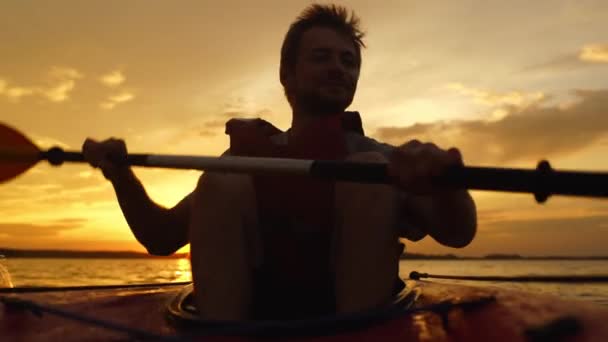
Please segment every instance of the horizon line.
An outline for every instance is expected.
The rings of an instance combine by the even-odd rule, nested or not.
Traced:
[[[54,255],[59,256],[63,255],[75,257],[81,256],[83,257],[106,256],[125,257],[129,256],[133,257],[150,258],[168,258],[166,259],[188,258],[189,252],[176,253],[165,256],[155,255],[145,252],[130,250],[87,250],[65,249],[25,249],[0,247],[0,258],[39,257],[51,257]],[[399,257],[406,260],[419,259],[608,259],[608,255],[588,255],[584,256],[562,255],[522,255],[515,253],[494,253],[478,256],[466,256],[449,253],[445,254],[405,253],[404,253]]]

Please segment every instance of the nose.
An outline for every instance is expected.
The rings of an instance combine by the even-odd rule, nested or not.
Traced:
[[[346,70],[347,67],[341,55],[339,54],[335,54],[332,59],[335,65],[341,69],[342,70]]]
[[[346,72],[346,67],[338,54],[332,54],[332,55],[328,64],[328,73],[332,76],[339,76],[343,77]]]

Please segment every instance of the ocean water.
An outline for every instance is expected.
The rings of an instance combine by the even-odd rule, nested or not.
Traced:
[[[403,260],[400,264],[400,278],[408,278],[411,271],[441,275],[480,276],[516,276],[539,275],[601,275],[608,276],[608,261],[604,260],[455,260]],[[436,282],[465,284],[479,286],[493,286],[549,294],[594,302],[608,307],[608,282],[602,283],[539,283],[517,282],[466,281],[450,280],[441,280],[431,279]]]
[[[90,285],[134,284],[143,283],[191,281],[189,260],[185,259],[25,259],[14,258],[0,260],[10,277],[14,286],[67,286]],[[533,275],[608,275],[608,262],[601,260],[471,260],[402,260],[400,264],[400,276],[405,279],[411,271],[425,272],[430,274],[491,276],[495,275],[508,276]],[[443,282],[504,287],[573,298],[580,300],[589,301],[608,306],[608,283],[590,284],[540,283],[490,282],[443,280],[433,280]]]

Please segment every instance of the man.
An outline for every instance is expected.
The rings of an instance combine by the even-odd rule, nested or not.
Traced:
[[[240,174],[210,172],[202,175],[195,190],[173,208],[166,209],[154,204],[129,168],[116,166],[108,159],[124,156],[126,151],[124,141],[112,139],[99,143],[88,139],[83,146],[85,156],[92,166],[99,167],[114,186],[123,213],[136,238],[153,254],[171,254],[190,241],[192,269],[197,303],[202,316],[207,319],[236,320],[273,316],[259,308],[267,306],[279,311],[289,307],[306,314],[320,314],[329,310],[341,313],[363,310],[389,304],[394,293],[399,261],[398,238],[403,237],[416,241],[428,234],[442,244],[453,247],[464,247],[472,241],[476,231],[476,214],[474,202],[466,190],[443,189],[434,186],[433,178],[448,167],[463,164],[459,151],[455,149],[443,150],[432,144],[410,141],[396,148],[342,129],[341,124],[356,90],[361,64],[362,33],[357,18],[340,6],[312,5],[292,24],[285,38],[281,52],[280,80],[292,109],[292,125],[288,132],[269,135],[267,142],[257,134],[258,143],[251,143],[251,127],[244,130],[234,121],[226,127],[231,135],[231,154],[317,158],[388,163],[394,185],[374,185],[340,182],[329,185],[303,179],[258,177]],[[298,281],[297,272],[313,279],[304,282]]]

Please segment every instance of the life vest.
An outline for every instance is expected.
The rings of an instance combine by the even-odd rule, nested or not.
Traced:
[[[254,317],[262,319],[307,317],[335,311],[334,274],[331,268],[331,248],[334,224],[334,182],[315,179],[305,176],[298,176],[273,174],[252,176],[256,197],[260,231],[263,248],[263,266],[254,273]],[[345,130],[363,133],[358,112],[346,112],[340,117],[329,118],[310,126],[296,142],[288,140],[286,145],[275,144],[270,137],[282,131],[262,119],[247,120],[237,119],[230,120],[226,126],[226,132],[230,137],[230,154],[236,156],[266,157],[323,160],[340,160],[347,156]]]

